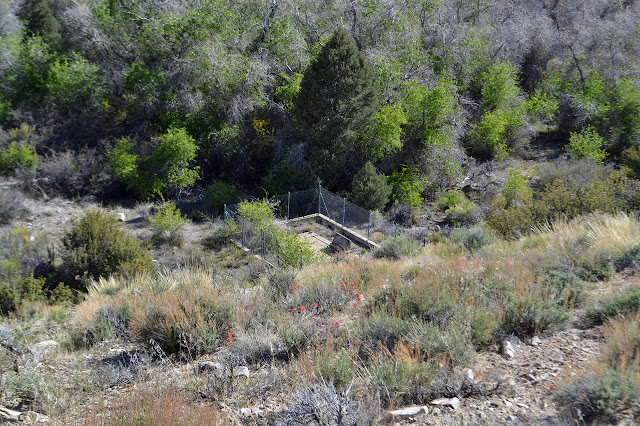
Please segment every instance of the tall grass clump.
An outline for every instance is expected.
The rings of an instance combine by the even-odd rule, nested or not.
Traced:
[[[628,288],[618,295],[611,296],[587,308],[585,315],[585,324],[588,326],[593,326],[601,324],[608,319],[613,319],[637,313],[640,309],[640,286],[634,286]]]

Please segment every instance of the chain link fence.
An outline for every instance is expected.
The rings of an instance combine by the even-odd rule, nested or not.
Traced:
[[[276,218],[288,220],[320,213],[341,225],[357,231],[368,239],[371,226],[371,216],[370,212],[319,186],[318,188],[294,192],[273,197],[270,201],[275,206],[274,211]],[[281,266],[283,261],[273,249],[276,237],[268,231],[257,229],[237,213],[237,205],[228,206],[224,205],[224,220],[233,224],[232,235],[233,239],[252,254],[261,256],[264,260],[275,266]]]

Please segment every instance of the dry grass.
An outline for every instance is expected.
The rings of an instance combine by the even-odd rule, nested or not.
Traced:
[[[119,398],[110,405],[95,409],[87,418],[83,420],[84,424],[89,426],[108,425],[160,425],[175,426],[188,424],[194,426],[214,426],[231,424],[229,420],[224,418],[216,407],[208,404],[198,404],[193,402],[193,395],[169,390],[162,390],[146,391],[140,388],[136,388],[130,394],[123,398]]]

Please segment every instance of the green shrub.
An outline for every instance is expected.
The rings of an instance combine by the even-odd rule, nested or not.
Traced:
[[[358,324],[358,333],[362,342],[369,351],[373,351],[379,345],[383,345],[391,352],[401,338],[403,338],[410,329],[411,322],[388,314],[384,313],[376,313]],[[367,351],[363,354],[367,356]]]
[[[284,268],[277,268],[268,275],[268,288],[271,299],[275,301],[285,296],[292,291],[295,284],[295,273],[293,270]]]
[[[436,359],[446,365],[455,366],[467,366],[472,365],[475,358],[475,351],[471,342],[471,337],[468,331],[457,325],[452,325],[443,327],[439,327],[427,322],[421,321],[415,321],[411,325],[406,337],[406,342],[411,345],[420,349],[423,359]]]
[[[180,230],[186,223],[186,219],[182,215],[173,202],[164,202],[158,209],[155,215],[149,218],[149,223],[153,231],[154,238],[160,241],[167,241],[174,245],[180,245]]]
[[[237,203],[241,195],[240,191],[228,183],[218,180],[214,180],[204,189],[204,197],[207,204],[212,207],[218,212],[222,213],[225,204]]]
[[[597,162],[601,162],[605,159],[607,154],[605,150],[603,149],[604,143],[603,139],[592,126],[588,126],[579,133],[571,132],[568,144],[563,148],[573,155],[578,158],[585,158],[593,160]]]
[[[640,386],[638,379],[639,372],[637,366],[624,371],[620,371],[609,367],[602,375],[595,377],[585,377],[559,390],[555,398],[560,406],[573,406],[579,409],[587,422],[598,418],[608,423],[615,421],[621,411],[633,407],[640,396]]]
[[[432,363],[416,361],[410,358],[406,359],[397,359],[391,356],[379,355],[371,364],[369,368],[371,392],[380,396],[383,406],[399,406],[422,403],[433,397],[431,385],[436,375],[436,369]]]
[[[352,202],[368,210],[383,210],[389,201],[389,197],[393,189],[388,184],[385,176],[377,173],[371,162],[367,162],[363,168],[354,176],[352,184],[352,189],[350,197]]]
[[[531,296],[511,301],[504,314],[501,331],[506,334],[515,334],[523,338],[533,336],[554,327],[565,323],[570,319],[570,315],[567,309],[549,300],[545,300],[539,297]]]
[[[496,234],[493,230],[481,228],[473,228],[469,229],[455,229],[450,232],[450,240],[461,247],[470,252],[474,252],[487,245],[494,243],[497,239]]]
[[[419,175],[417,170],[413,168],[404,168],[398,172],[395,172],[388,177],[388,180],[392,187],[392,201],[395,203],[404,203],[412,207],[416,207],[423,203],[422,193],[424,192],[425,186],[423,181]]]
[[[33,170],[37,169],[39,161],[39,157],[33,146],[23,143],[11,142],[9,146],[1,150],[0,151],[0,174],[9,175],[13,174],[18,170]]]
[[[7,388],[10,394],[27,404],[40,404],[45,402],[47,387],[46,383],[40,374],[33,370],[23,370],[21,373],[7,376],[6,381]]]
[[[540,281],[546,290],[551,293],[550,296],[558,303],[563,306],[572,307],[580,307],[587,297],[587,291],[589,284],[583,280],[574,273],[569,271],[550,269],[541,275]]]
[[[621,153],[621,162],[627,167],[628,173],[632,178],[639,179],[640,177],[640,148],[634,146],[626,149]]]
[[[351,358],[345,349],[341,349],[336,353],[324,353],[319,355],[316,361],[318,371],[323,380],[328,383],[332,383],[337,388],[345,388],[350,384],[354,376],[354,371]]]
[[[127,235],[119,226],[115,218],[99,211],[88,211],[63,237],[62,242],[63,246],[60,254],[61,262],[56,268],[56,277],[73,289],[82,291],[86,290],[87,279],[95,279],[101,276],[106,277],[113,274],[124,274],[147,271],[152,268],[151,258],[147,251],[141,247],[135,239]]]
[[[402,236],[398,236],[388,239],[383,242],[380,247],[373,250],[372,254],[374,258],[384,258],[398,260],[405,256],[416,254],[420,249],[418,243],[409,240]]]
[[[634,286],[628,288],[622,293],[604,300],[593,306],[587,308],[585,315],[585,323],[590,326],[601,324],[608,319],[614,318],[620,315],[624,316],[638,312],[640,308],[640,286]]]

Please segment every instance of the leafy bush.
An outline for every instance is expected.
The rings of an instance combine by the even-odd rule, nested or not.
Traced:
[[[564,148],[570,153],[579,158],[586,158],[591,159],[597,162],[601,162],[606,158],[607,152],[602,148],[604,145],[604,140],[596,131],[592,126],[588,126],[579,133],[571,132],[569,142]]]
[[[475,358],[475,351],[472,344],[470,335],[468,331],[459,326],[451,326],[439,327],[426,321],[415,321],[411,325],[406,337],[406,342],[411,345],[420,349],[421,355],[425,360],[432,359],[436,359],[446,365],[455,366],[467,366],[472,365]]]
[[[397,236],[388,239],[383,242],[380,247],[373,250],[372,254],[374,258],[386,258],[396,260],[408,255],[416,254],[420,249],[419,244],[402,236]]]
[[[385,176],[377,173],[371,162],[367,162],[363,168],[354,176],[352,186],[351,197],[351,201],[364,208],[370,210],[383,210],[386,205],[389,201],[389,197],[393,189],[388,184]]]
[[[238,202],[241,192],[231,185],[225,182],[218,180],[214,180],[204,189],[204,196],[206,203],[216,209],[217,212],[222,212],[225,204],[228,204]]]
[[[416,169],[412,168],[403,168],[403,169],[390,175],[388,180],[392,187],[392,201],[395,203],[404,203],[412,207],[417,207],[423,202],[422,193],[424,190],[424,183],[420,177]]]
[[[141,159],[138,155],[128,152],[136,146],[136,142],[123,139],[117,142],[113,150],[108,154],[115,176],[129,189],[141,196],[146,198],[155,197],[162,198],[180,189],[192,186],[199,178],[199,166],[191,167],[191,163],[195,158],[198,147],[193,139],[184,128],[177,128],[171,127],[163,134],[156,138],[156,146],[152,153]]]
[[[632,177],[636,179],[640,178],[640,148],[634,146],[626,149],[621,153],[621,162],[626,166],[628,170],[628,174]]]
[[[284,268],[277,268],[268,275],[268,283],[269,293],[273,301],[283,297],[293,290],[295,283],[295,273],[293,270]]]
[[[154,234],[154,238],[160,241],[167,241],[174,245],[180,245],[180,230],[186,223],[186,219],[182,215],[173,202],[164,202],[158,209],[155,215],[148,219]]]
[[[348,390],[337,391],[335,386],[329,382],[321,385],[307,386],[293,393],[291,408],[285,415],[286,424],[305,424],[334,425],[355,426],[371,424],[373,419],[370,413],[366,413],[365,408],[352,399]]]
[[[436,370],[433,363],[416,360],[409,354],[395,357],[381,354],[374,359],[369,368],[371,390],[380,396],[384,406],[398,406],[423,403],[433,397],[431,385],[433,380],[436,376]]]
[[[556,302],[564,306],[571,307],[578,307],[584,302],[587,296],[588,283],[583,280],[574,273],[570,271],[551,269],[542,274],[540,281],[543,286],[544,286]]]
[[[93,279],[119,273],[123,274],[148,271],[152,268],[151,258],[147,251],[141,247],[135,239],[127,235],[119,226],[115,218],[99,211],[88,211],[63,237],[62,242],[63,246],[60,254],[61,262],[56,269],[56,277],[73,289],[82,291],[86,290],[87,279]]]
[[[23,143],[11,142],[8,147],[0,150],[0,173],[6,175],[10,175],[21,169],[28,170],[34,170],[38,167],[39,157],[33,146]]]

